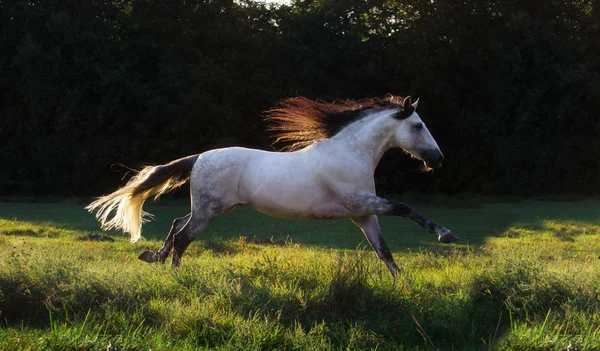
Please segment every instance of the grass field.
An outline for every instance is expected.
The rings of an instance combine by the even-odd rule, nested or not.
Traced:
[[[401,271],[394,280],[383,263],[378,260],[358,229],[348,221],[292,221],[268,218],[241,207],[216,221],[187,251],[179,270],[161,264],[147,265],[136,258],[146,248],[159,249],[174,218],[187,214],[187,203],[168,199],[145,208],[157,218],[143,228],[144,239],[133,245],[120,233],[107,233],[115,241],[80,241],[77,237],[100,232],[94,218],[78,202],[46,203],[0,203],[0,350],[186,350],[209,349],[238,350],[364,350],[600,350],[600,201],[488,203],[482,200],[423,202],[414,206],[427,217],[452,230],[461,239],[457,244],[443,245],[417,225],[402,218],[381,218],[382,229]]]

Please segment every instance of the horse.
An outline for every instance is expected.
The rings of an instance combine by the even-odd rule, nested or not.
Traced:
[[[386,265],[394,278],[399,270],[383,237],[377,215],[392,215],[407,218],[417,223],[430,233],[437,234],[440,242],[449,243],[458,239],[451,231],[424,217],[406,204],[376,196],[374,172],[383,154],[392,147],[401,148],[424,163],[424,169],[440,168],[444,157],[438,145],[416,111],[419,99],[412,103],[411,97],[389,96],[357,100],[340,100],[330,103],[298,97],[283,100],[275,107],[267,111],[265,117],[277,141],[288,145],[279,152],[237,147],[220,148],[181,158],[162,165],[145,167],[124,186],[112,193],[98,198],[86,207],[89,212],[97,211],[96,216],[103,229],[119,229],[130,234],[131,242],[135,243],[141,236],[141,227],[149,214],[142,210],[145,200],[152,196],[156,198],[190,181],[191,211],[187,216],[175,219],[162,248],[157,252],[148,249],[138,257],[145,262],[164,262],[173,249],[172,266],[178,267],[185,251],[192,241],[215,219],[239,206],[244,205],[269,216],[302,219],[339,219],[348,218],[361,229],[377,255]]]

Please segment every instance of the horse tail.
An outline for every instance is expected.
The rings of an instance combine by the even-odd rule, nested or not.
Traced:
[[[198,154],[175,160],[165,165],[153,166],[148,166],[144,168],[123,187],[110,194],[98,198],[86,207],[88,211],[92,212],[97,210],[96,217],[99,221],[103,229],[120,229],[130,234],[132,244],[141,238],[141,225],[149,220],[144,217],[152,217],[149,213],[142,210],[143,204],[149,197],[154,196],[155,200],[161,195],[181,186],[190,178],[193,167],[198,157]],[[113,218],[109,220],[109,216],[115,210]]]

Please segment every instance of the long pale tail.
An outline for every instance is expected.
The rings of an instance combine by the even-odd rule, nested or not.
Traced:
[[[141,236],[141,225],[148,220],[144,218],[152,215],[142,210],[144,202],[153,195],[156,199],[161,195],[170,191],[184,184],[190,178],[192,169],[199,155],[193,155],[175,160],[165,165],[153,166],[148,166],[144,168],[123,187],[112,193],[99,198],[86,207],[89,212],[97,211],[96,216],[103,229],[120,229],[130,234],[131,242],[136,242]],[[114,210],[114,215],[111,220],[109,217]]]

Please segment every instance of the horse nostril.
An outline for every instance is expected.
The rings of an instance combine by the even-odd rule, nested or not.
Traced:
[[[441,153],[440,156],[438,158],[438,162],[441,164],[444,159],[444,157]]]

